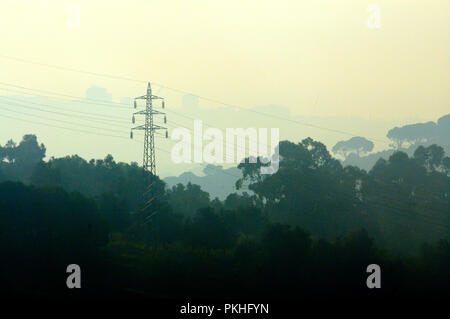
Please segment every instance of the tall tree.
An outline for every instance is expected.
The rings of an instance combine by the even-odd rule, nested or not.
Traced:
[[[351,154],[355,154],[359,157],[368,153],[372,151],[374,146],[373,142],[363,137],[353,137],[348,140],[344,141],[340,141],[334,145],[332,149],[333,153],[338,154],[346,158]]]
[[[171,205],[175,212],[181,214],[186,217],[193,217],[198,209],[208,207],[210,203],[209,193],[206,192],[201,189],[200,186],[193,184],[189,183],[185,186],[182,184],[178,184],[167,190],[168,197]]]
[[[37,163],[39,163],[45,157],[46,149],[43,143],[39,145],[37,139],[36,135],[28,134],[30,135],[24,135],[22,140],[19,144],[15,149],[13,155],[14,153],[14,160],[17,165],[22,165],[28,168],[33,167]]]

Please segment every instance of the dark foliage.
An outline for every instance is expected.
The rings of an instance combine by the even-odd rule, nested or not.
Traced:
[[[450,261],[450,183],[448,158],[438,145],[419,147],[412,157],[397,151],[387,160],[380,159],[369,173],[353,166],[344,167],[331,156],[323,144],[308,138],[296,144],[286,141],[280,143],[280,168],[272,175],[260,175],[260,164],[239,164],[243,176],[236,186],[247,184],[251,193],[231,194],[223,201],[213,200],[197,185],[177,185],[168,190],[158,177],[145,172],[135,164],[116,163],[110,154],[103,160],[86,161],[77,156],[49,160],[44,163],[45,147],[38,145],[36,137],[29,135],[17,146],[12,140],[0,149],[0,180],[10,180],[0,184],[0,266],[1,292],[9,296],[54,298],[79,296],[65,286],[67,264],[79,264],[83,270],[83,293],[89,297],[172,298],[274,298],[285,299],[337,297],[442,297],[448,294]],[[375,263],[382,267],[382,290],[371,290],[366,287],[366,266]]]

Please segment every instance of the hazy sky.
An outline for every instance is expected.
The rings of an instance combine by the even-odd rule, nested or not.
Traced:
[[[434,120],[450,111],[450,2],[446,0],[327,1],[323,0],[298,1],[194,0],[185,1],[163,0],[92,0],[88,1],[2,0],[0,6],[0,55],[72,68],[145,80],[245,107],[282,105],[291,113],[299,116],[342,117],[359,117],[398,122],[412,118]],[[115,100],[144,94],[145,84],[68,72],[0,57],[0,82],[84,97],[87,88],[96,85],[107,88]],[[380,8],[380,27],[371,29],[366,25],[370,14],[367,9],[372,2]],[[17,127],[23,127],[24,123],[1,120],[0,143],[6,142],[9,129],[18,134]],[[181,94],[155,85],[155,89],[168,98],[168,104],[180,106]],[[200,100],[200,107],[215,108],[221,106]],[[86,151],[74,140],[77,147],[73,152],[97,155]],[[91,112],[107,112],[91,104]],[[74,16],[79,6],[80,12],[79,27]],[[129,119],[129,112],[116,113]],[[142,156],[138,153],[135,160],[140,162]]]

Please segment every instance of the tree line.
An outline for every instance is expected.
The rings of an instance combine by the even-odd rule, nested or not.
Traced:
[[[83,270],[86,290],[90,296],[123,296],[161,298],[207,297],[211,298],[252,296],[293,298],[304,297],[362,296],[373,294],[392,297],[397,296],[443,295],[448,292],[450,261],[450,181],[449,158],[439,145],[419,146],[411,157],[402,152],[396,152],[386,160],[381,158],[369,172],[353,166],[344,166],[331,155],[323,144],[308,138],[297,143],[284,141],[279,144],[280,167],[274,175],[260,175],[261,164],[241,163],[238,167],[244,175],[235,186],[247,190],[242,194],[230,194],[225,200],[213,199],[196,184],[178,185],[168,188],[158,177],[146,172],[135,163],[117,163],[110,154],[102,160],[87,161],[76,155],[45,160],[45,145],[39,144],[35,135],[26,135],[20,143],[9,142],[0,149],[0,261],[3,293],[34,297],[50,297],[56,294],[71,295],[65,287],[64,272],[67,265],[77,262]],[[379,264],[383,271],[383,289],[379,292],[369,291],[365,285],[366,266],[373,263]]]

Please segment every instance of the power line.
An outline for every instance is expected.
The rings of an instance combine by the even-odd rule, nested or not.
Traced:
[[[12,105],[20,107],[38,111],[64,116],[71,117],[71,118],[76,117],[81,118],[88,121],[91,121],[114,126],[123,127],[125,126],[123,126],[112,123],[110,122],[116,122],[114,120],[98,119],[100,118],[84,115],[79,115],[69,114],[62,112],[46,110],[41,108],[34,107],[20,103],[16,103],[14,99],[8,99],[8,104],[5,105]],[[50,105],[38,103],[28,102],[24,102],[26,103],[30,103],[38,105],[48,106],[52,107]],[[0,99],[5,99],[4,97],[0,97]],[[125,123],[127,122],[121,121],[121,123]],[[9,101],[13,101],[14,102],[9,102]],[[117,124],[119,122],[117,121],[116,121]],[[2,105],[1,103],[0,106]]]
[[[167,110],[167,111],[191,120],[198,120],[193,117],[189,116],[188,116],[173,110]],[[38,90],[27,88],[21,86],[17,86],[9,84],[1,83],[0,81],[0,84],[5,85],[9,85],[14,87],[18,87],[29,90],[38,91],[40,90]],[[193,129],[187,127],[174,121],[170,121],[177,124],[181,127],[185,128],[192,132],[193,132]],[[26,102],[29,103],[53,107],[47,104],[32,102]],[[248,146],[244,148],[239,148],[236,144],[236,148],[248,152]],[[216,127],[211,124],[207,122],[203,121],[202,121],[205,125],[211,127]],[[266,149],[268,148],[268,144],[262,144]],[[65,96],[67,95],[52,92],[52,94],[57,94]],[[71,95],[70,96],[70,97],[79,98],[79,97]],[[110,106],[105,103],[104,103],[100,105]],[[227,144],[232,145],[227,140],[226,142]],[[125,107],[122,108],[130,109],[129,108],[129,106]],[[15,91],[13,92],[17,92],[21,93],[20,91]],[[88,114],[92,114],[90,113],[84,112],[84,113]],[[123,104],[121,103],[116,103],[121,105]],[[76,111],[70,110],[73,112],[78,112]],[[0,88],[0,90],[5,90],[1,88]],[[96,115],[100,115],[97,112]],[[121,107],[116,105],[115,105],[117,107]],[[77,101],[80,102],[84,102],[82,101]],[[96,104],[94,103],[89,103],[92,104]],[[45,91],[43,92],[47,92],[49,91]],[[109,102],[107,103],[111,103],[113,102]],[[31,93],[26,93],[29,94]]]
[[[170,112],[174,113],[178,115],[192,120],[196,120],[196,119],[190,116],[184,115],[181,113],[171,110],[167,110]],[[248,146],[247,146],[243,148],[236,145],[227,141],[224,141],[229,145],[236,146],[237,149],[244,150],[244,152],[248,152],[249,151]],[[58,108],[47,104],[20,100],[26,103],[30,103],[32,104],[53,107],[58,109],[62,109],[63,108]],[[174,121],[170,121],[190,131],[191,132],[193,132],[193,129],[185,126]],[[86,114],[100,115],[101,114],[95,113],[91,113],[71,110],[69,111],[74,112],[78,112]],[[20,86],[20,88],[25,89],[37,91],[40,91],[38,90],[32,89]],[[37,109],[37,110],[45,112],[54,113],[56,112],[46,111],[48,110]],[[215,127],[206,122],[202,122],[207,126],[212,127]],[[4,97],[0,97],[0,98],[14,100],[18,100],[16,99],[8,98]],[[269,145],[263,145],[267,150],[268,146]],[[62,114],[62,115],[67,116],[72,116],[67,114]],[[75,96],[71,95],[71,97],[77,98],[79,97]],[[17,86],[13,85],[8,84],[8,85],[16,87]],[[52,94],[60,94],[58,93],[52,92]],[[102,119],[101,119],[98,121],[106,121]],[[7,85],[4,83],[0,83],[0,84]],[[22,93],[19,91],[13,91],[16,92]],[[0,88],[0,90],[5,90],[1,88]],[[29,108],[33,108],[31,107],[26,107]],[[49,91],[45,91],[43,92],[47,92]],[[65,94],[61,94],[59,95],[63,95]],[[125,108],[129,109],[129,107]],[[21,106],[24,107],[26,106]],[[124,121],[119,121],[122,122]],[[170,125],[172,124],[167,124]]]
[[[56,108],[55,106],[52,106],[48,104],[39,103],[27,101],[27,103],[32,103],[32,104],[48,106]],[[65,111],[78,112],[86,114],[100,115],[101,114],[96,113],[92,113],[77,111],[71,110],[67,110]],[[193,118],[174,111],[174,113],[179,114],[184,117],[191,119],[195,119]],[[176,122],[172,121],[173,122],[191,131],[193,130]],[[56,113],[46,110],[39,109],[37,110],[51,113]],[[4,99],[8,99],[13,100],[13,99],[4,97],[0,97]],[[62,115],[71,116],[71,115],[66,114],[62,114]],[[111,121],[107,121],[109,125],[113,125],[109,123]],[[18,100],[16,99],[14,99],[14,100]],[[246,151],[248,151],[247,148]],[[20,87],[23,88],[25,87]],[[25,88],[28,89],[30,88]],[[118,124],[117,126],[119,127]],[[31,88],[30,90],[32,90]],[[29,106],[28,108],[30,108]],[[23,112],[22,114],[24,114]],[[57,112],[56,114],[58,114]],[[100,119],[99,121],[101,121]]]
[[[115,126],[123,128],[123,126],[110,123],[110,122],[114,121],[116,122],[127,123],[123,121],[99,119],[98,116],[102,114],[96,113],[83,112],[74,110],[68,110],[64,108],[60,108],[49,104],[29,101],[19,100],[15,98],[6,97],[2,96],[0,99],[5,99],[9,101],[19,101],[24,103],[45,106],[71,112],[78,113],[93,115],[94,116],[89,116],[86,120],[96,122],[102,123],[107,122],[108,126],[109,125]],[[74,115],[60,112],[56,112],[43,109],[15,103],[11,103],[17,106],[39,111],[44,112],[61,115],[63,116],[74,117]],[[248,145],[244,149],[238,145],[231,144],[227,141],[225,141],[228,145],[232,145],[239,149],[243,150],[248,153]],[[193,132],[193,129],[174,121],[170,121],[181,127]],[[22,113],[15,111],[15,112],[20,114],[31,115],[26,113]],[[79,117],[86,118],[86,116],[77,115]],[[177,127],[169,123],[167,124],[170,126]],[[190,119],[194,119],[193,117],[187,117]],[[267,148],[267,145],[264,146]],[[104,117],[108,117],[107,115]],[[178,114],[177,112],[174,113]],[[93,119],[89,118],[92,117]]]
[[[214,103],[230,107],[238,108],[243,110],[249,112],[272,118],[276,118],[280,120],[286,121],[300,125],[341,134],[354,137],[359,135],[353,133],[312,124],[308,123],[301,122],[291,118],[288,118],[273,114],[270,114],[252,109],[247,108],[234,104],[223,102],[212,98],[206,97],[182,90],[169,87],[165,85],[157,83],[153,81],[151,82],[157,85],[164,86],[165,88],[179,93],[196,95],[200,99]],[[34,64],[67,71],[87,74],[97,76],[115,79],[142,83],[147,81],[132,78],[107,74],[93,72],[87,71],[71,68],[54,65],[45,63],[36,62],[0,54],[0,57],[7,59],[18,61],[23,63]],[[386,144],[389,144],[389,142],[375,138],[370,138],[371,140]]]
[[[16,113],[35,117],[43,119],[50,120],[67,123],[74,125],[83,126],[90,128],[92,128],[110,131],[116,132],[120,132],[122,131],[113,130],[97,127],[84,125],[82,124],[65,121],[57,120],[44,117],[37,116],[37,115],[20,112],[4,108],[2,108],[8,111]],[[227,174],[234,177],[238,178],[240,177],[232,174]],[[417,196],[419,198],[426,199],[428,199],[423,196]],[[428,218],[432,218],[432,216],[427,216],[423,215],[423,217]],[[395,201],[395,198],[389,198],[389,200]],[[392,208],[392,206],[382,205],[387,207]],[[160,149],[163,151],[169,153],[171,153],[170,152]],[[44,126],[43,122],[38,124],[43,124]],[[56,127],[61,128],[63,127],[60,127],[56,126]],[[53,125],[49,125],[47,126],[51,126]],[[109,135],[107,136],[111,136],[113,135]],[[378,204],[379,206],[382,204]],[[382,181],[377,181],[380,182]],[[422,214],[417,214],[420,215]]]
[[[110,137],[123,139],[128,140],[130,138],[121,136],[89,131],[54,125],[46,123],[39,122],[27,120],[20,118],[15,117],[2,114],[0,114],[0,117],[16,120],[28,123],[46,126],[70,131],[80,133],[88,134],[93,135]],[[237,179],[241,177],[227,172],[215,166],[209,167],[213,169],[219,172],[219,173],[231,176],[237,178]],[[171,154],[171,152],[161,148],[155,146],[155,149],[168,154]],[[144,144],[143,141],[132,139],[136,142],[140,144]],[[207,167],[209,164],[197,163],[201,166]],[[158,134],[157,132],[154,133]]]
[[[24,120],[25,119],[0,114],[0,117],[4,117],[7,118],[21,121],[29,123],[47,126],[71,131],[101,136],[105,136],[124,139],[128,140],[128,138],[121,136],[114,135],[88,131],[53,125],[46,123]],[[417,216],[406,215],[400,212],[400,207],[387,205],[380,203],[375,204],[380,207],[388,208],[394,213],[399,216],[407,218],[414,217],[430,217],[432,216],[427,216],[420,214],[415,215]],[[448,229],[448,225],[439,222],[428,220],[423,219],[424,222],[437,226],[444,227],[442,228]],[[240,176],[236,176],[214,166],[210,167],[224,174],[237,178],[240,178]],[[169,151],[156,147],[155,148],[161,151],[166,153],[170,153]],[[142,143],[142,141],[138,141],[136,142]],[[200,165],[206,166],[206,164],[202,164]],[[407,220],[412,221],[411,218]]]
[[[29,123],[47,126],[76,132],[80,132],[84,133],[97,135],[104,136],[119,138],[128,140],[128,138],[122,136],[107,134],[82,130],[65,127],[50,124],[46,123],[31,121],[20,118],[10,116],[2,114],[0,114],[0,117],[4,117],[7,118],[21,121]]]
[[[80,126],[97,129],[113,132],[125,133],[127,131],[122,131],[111,129],[103,128],[95,126],[87,125],[79,123],[75,123],[58,119],[53,119],[36,115],[31,114],[18,111],[9,109],[4,107],[0,107],[2,109],[11,112],[24,115],[32,116],[38,118],[54,121],[62,123],[72,124],[73,125]]]
[[[166,117],[164,112],[158,111],[154,108],[153,104],[153,100],[162,99],[162,109],[165,103],[163,98],[157,96],[152,94],[151,84],[152,83],[148,82],[146,94],[142,96],[136,97],[134,103],[134,107],[137,108],[137,99],[142,99],[146,101],[146,105],[145,110],[140,111],[133,113],[133,124],[135,120],[135,115],[145,115],[145,121],[144,125],[137,126],[131,129],[130,137],[133,138],[133,130],[144,130],[144,139],[143,162],[143,166],[144,170],[149,171],[152,175],[156,175],[156,155],[155,150],[154,135],[157,130],[166,130],[166,138],[168,137],[167,128],[160,126],[155,124],[153,116],[156,115],[164,115],[164,120],[166,123]]]
[[[28,101],[9,96],[8,97],[4,96],[0,96],[2,98],[7,98],[12,100],[13,99],[22,102],[48,106],[53,108],[60,109],[65,111],[91,115],[95,116],[99,116],[103,118],[107,117],[112,119],[121,120],[123,119],[123,116],[104,115],[99,113],[86,112],[77,110],[73,110],[65,108],[55,106],[48,104],[41,103]],[[12,92],[28,95],[32,97],[43,97],[48,99],[51,98],[50,96],[40,95],[30,93],[21,91],[4,89],[5,88],[0,88],[1,91]],[[62,103],[81,103],[88,102],[88,104],[99,105],[96,103],[87,101],[79,100],[77,101],[62,101]]]
[[[100,105],[104,106],[115,107],[123,109],[129,109],[129,105],[122,103],[104,101],[104,100],[93,99],[89,98],[76,96],[67,94],[59,93],[45,90],[37,89],[30,88],[2,82],[0,82],[0,85],[12,87],[27,90],[29,91],[42,92],[58,96],[67,97],[77,99],[77,100],[71,102],[87,103],[90,104]],[[27,93],[23,93],[26,94],[30,95],[32,94]],[[34,96],[40,96],[38,95],[34,94]],[[94,102],[89,102],[89,101],[93,101]]]
[[[81,70],[67,67],[59,66],[51,64],[32,61],[0,54],[0,57],[7,59],[13,60],[24,63],[39,65],[51,68],[67,71],[86,74],[101,77],[105,77],[119,80],[123,80],[127,81],[144,83],[147,81],[142,80],[138,80],[130,78],[119,76],[104,74]]]
[[[72,110],[67,110],[63,108],[58,108],[54,106],[47,104],[28,101],[26,101],[27,104],[28,103],[39,105],[47,106],[59,109],[63,109],[66,111],[68,111],[77,113],[90,114],[97,116],[101,114],[95,113],[84,112]],[[67,116],[73,117],[73,115],[65,114],[58,112],[53,112],[51,111],[34,108],[17,104],[13,104],[18,106],[25,107],[33,109],[40,111]],[[180,127],[183,127],[192,132],[192,129],[189,128],[178,123],[174,121],[171,121],[174,123],[180,125]],[[97,121],[97,122],[101,121],[103,122],[107,120],[94,118],[96,120],[88,119],[90,121]],[[17,99],[8,98],[4,97],[0,97],[0,98],[5,99],[11,100],[18,101]],[[180,114],[180,115],[190,119],[194,119],[194,118]],[[20,114],[31,115],[26,113],[21,113],[16,111],[15,112]],[[115,125],[113,124],[109,123],[113,120],[108,120],[108,125]],[[244,151],[248,151],[248,147],[244,149],[246,150]],[[121,127],[123,126],[116,125],[117,127]],[[99,128],[102,129],[107,130],[109,129]],[[126,123],[123,121],[119,121],[124,123]],[[91,126],[85,126],[88,127],[93,127]],[[24,102],[25,102],[25,101],[21,100],[19,100]],[[43,119],[47,119],[49,118],[45,118]],[[174,113],[178,114],[177,112]],[[50,119],[53,120],[55,119]]]

